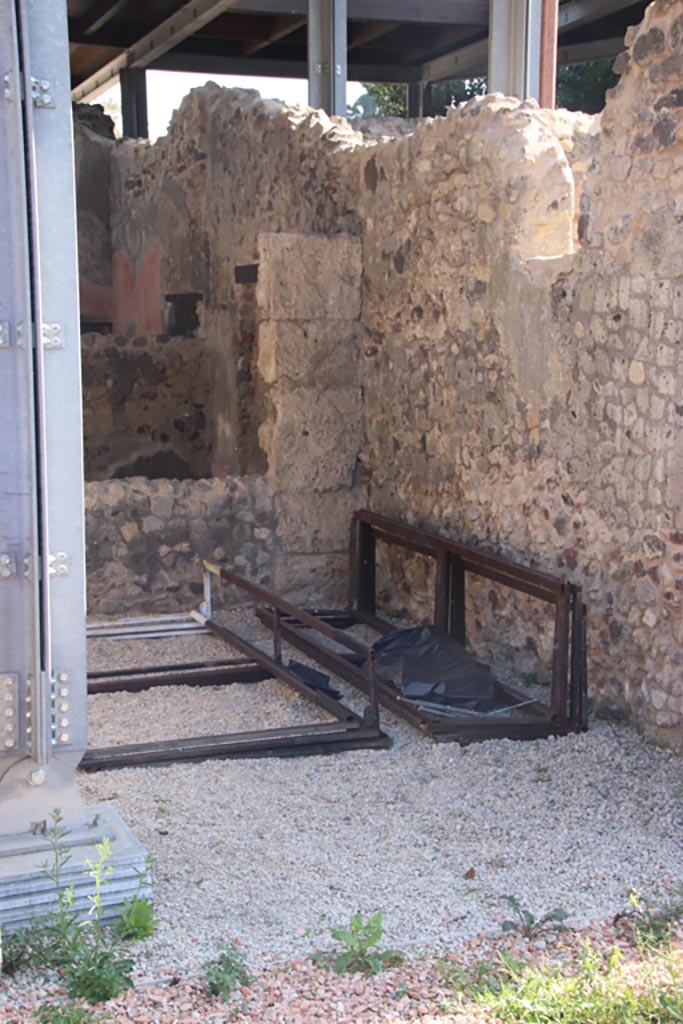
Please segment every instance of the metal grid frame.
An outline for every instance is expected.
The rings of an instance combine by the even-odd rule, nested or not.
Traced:
[[[524,705],[524,714],[457,721],[426,712],[400,697],[394,689],[379,678],[374,684],[381,704],[437,741],[453,741],[464,743],[493,738],[532,739],[584,730],[587,726],[586,607],[582,601],[580,587],[556,577],[363,509],[352,516],[348,609],[322,615],[346,615],[351,622],[367,624],[383,635],[395,628],[391,623],[376,614],[376,546],[377,540],[434,558],[437,568],[434,601],[434,623],[465,644],[465,601],[467,572],[481,576],[554,606],[555,615],[550,703],[529,702],[528,696],[507,684],[498,684],[512,705]],[[257,615],[263,623],[278,630],[290,644],[363,691],[368,692],[368,676],[346,656],[329,649],[303,631],[315,616],[296,609],[278,622],[267,608],[257,609]],[[337,631],[334,639],[356,657],[370,658],[371,648]]]
[[[212,618],[211,579],[216,577],[268,602],[278,623],[280,615],[306,614],[269,591],[227,570],[204,562],[205,598],[200,611],[192,612],[191,617],[207,631],[241,653],[244,658],[215,663],[199,663],[100,673],[89,675],[88,691],[92,693],[128,691],[136,692],[153,686],[182,685],[206,686],[256,682],[266,678],[276,678],[333,716],[335,721],[290,727],[158,741],[89,749],[83,757],[80,767],[89,772],[116,768],[195,760],[323,754],[362,748],[387,749],[392,743],[380,727],[375,675],[369,679],[370,700],[362,716],[357,714],[340,701],[309,685],[293,671],[285,666],[282,659],[282,637],[276,623],[273,638],[273,656],[269,655],[250,641]],[[340,632],[325,624],[323,632],[336,634]]]

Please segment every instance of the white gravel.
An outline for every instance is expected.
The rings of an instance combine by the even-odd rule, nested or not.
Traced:
[[[571,913],[572,925],[612,915],[623,908],[627,889],[683,880],[683,761],[671,753],[647,744],[630,728],[598,722],[586,734],[522,743],[500,740],[461,748],[454,744],[438,745],[385,712],[382,725],[395,741],[392,750],[351,752],[327,757],[205,762],[80,775],[88,801],[111,800],[147,847],[154,863],[154,893],[161,923],[156,935],[138,948],[140,969],[156,977],[170,970],[193,970],[225,940],[242,939],[253,959],[275,959],[329,945],[329,928],[347,922],[352,912],[383,910],[386,942],[408,950],[451,946],[486,929],[497,930],[508,911],[501,897],[510,893],[537,916],[559,905]],[[93,700],[93,734],[126,737],[127,741],[149,738],[153,721],[163,723],[163,736],[187,735],[189,708],[197,707],[197,733],[206,725],[213,705],[251,729],[262,698],[266,725],[278,725],[285,711],[320,721],[320,710],[289,697],[283,684],[271,682],[218,690],[159,690],[150,695],[117,695]],[[155,641],[91,642],[91,668],[231,656],[222,645],[207,637]]]

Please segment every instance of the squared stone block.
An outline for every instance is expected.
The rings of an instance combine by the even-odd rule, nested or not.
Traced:
[[[356,320],[360,317],[362,263],[360,238],[344,234],[331,236],[278,233],[265,233],[258,236],[259,272],[256,294],[259,320],[309,320],[313,319]]]
[[[351,385],[357,383],[360,339],[360,325],[354,321],[333,320],[290,321],[284,320],[270,320],[260,323],[258,330],[258,369],[265,382],[272,385],[323,387]]]
[[[284,392],[274,391],[271,397],[274,415],[262,425],[258,435],[268,458],[270,477],[280,490],[311,492],[319,492],[352,487],[355,467],[361,450],[363,431],[360,389],[353,387],[322,390],[305,388]]]
[[[335,554],[327,555],[279,555],[275,562],[273,576],[273,590],[296,604],[307,607],[345,607],[347,603],[348,579],[348,558],[344,555]]]
[[[276,501],[276,533],[281,550],[290,553],[344,553],[348,551],[352,513],[364,504],[359,487],[324,494],[286,493],[279,495]]]

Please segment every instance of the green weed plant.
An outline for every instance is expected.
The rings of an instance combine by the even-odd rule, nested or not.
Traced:
[[[244,953],[233,944],[222,946],[216,958],[205,963],[203,969],[207,994],[225,1000],[240,986],[248,986],[253,980],[247,966]]]
[[[344,947],[344,951],[335,957],[334,969],[337,974],[347,972],[358,972],[368,975],[375,975],[388,968],[400,965],[404,959],[403,953],[395,949],[382,950],[379,946],[383,937],[382,912],[378,911],[364,921],[360,912],[352,916],[348,927],[331,929],[332,938]]]
[[[519,931],[526,939],[532,939],[545,929],[551,927],[560,930],[564,930],[564,922],[570,916],[568,912],[561,908],[555,908],[541,916],[537,918],[527,909],[522,906],[516,897],[509,895],[502,897],[514,913],[514,918],[503,921],[501,927],[504,932]]]

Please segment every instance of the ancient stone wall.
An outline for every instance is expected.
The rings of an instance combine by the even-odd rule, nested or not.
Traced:
[[[275,555],[273,581],[275,588],[299,602],[345,604],[350,519],[352,511],[364,502],[359,466],[363,445],[361,390],[358,374],[361,296],[361,248],[359,239],[346,233],[332,236],[279,233],[258,236],[257,340],[258,371],[263,384],[266,414],[259,430],[259,441],[267,459],[269,484],[274,495],[278,542]]]
[[[604,712],[630,714],[666,742],[683,743],[681,568],[683,560],[680,502],[681,347],[683,146],[680,85],[683,55],[680,5],[663,0],[650,6],[645,22],[629,39],[631,56],[600,120],[577,119],[568,133],[567,118],[495,96],[471,102],[398,144],[380,145],[367,158],[364,174],[364,322],[369,333],[362,370],[371,506],[491,547],[534,565],[563,573],[584,585],[590,620],[590,690],[596,706]],[[475,624],[484,632],[502,628],[521,653],[534,641],[528,616],[512,619],[488,586],[474,590]]]
[[[264,582],[270,578],[273,544],[273,504],[264,480],[255,476],[225,480],[210,479],[197,481],[130,479],[87,483],[85,492],[88,607],[90,614],[138,614],[150,612],[169,613],[197,608],[202,594],[201,558],[226,563],[253,580]],[[222,594],[235,600],[238,596],[217,588],[217,604]]]
[[[87,480],[102,480],[119,477],[142,476],[154,478],[193,479],[210,475],[211,439],[205,416],[210,392],[210,370],[206,341],[193,336],[176,338],[140,336],[133,338],[85,333],[82,337],[83,419],[85,474]]]
[[[236,267],[257,262],[257,236],[262,232],[326,233],[354,229],[354,218],[343,201],[349,182],[339,180],[327,157],[357,137],[344,123],[337,125],[318,113],[290,110],[273,101],[261,101],[255,92],[227,91],[211,85],[186,97],[166,136],[152,146],[129,141],[115,146],[112,165],[112,237],[115,321],[125,332],[158,333],[165,329],[169,294],[197,293],[203,297],[202,325],[214,354],[215,384],[209,418],[217,426],[211,466],[214,474],[264,472],[267,463],[258,441],[258,429],[264,414],[255,367],[255,338],[257,323],[254,286],[236,282]]]
[[[111,234],[114,320],[126,334],[163,333],[183,296],[193,297],[213,361],[209,422],[214,423],[213,474],[262,473],[273,502],[273,574],[279,588],[336,601],[343,583],[347,512],[358,503],[570,577],[583,585],[590,613],[590,693],[598,710],[631,716],[663,741],[683,745],[683,688],[681,668],[683,565],[683,403],[678,402],[683,314],[683,102],[681,98],[683,23],[678,1],[654,0],[621,61],[621,80],[601,118],[556,112],[497,96],[476,99],[411,131],[355,133],[344,122],[208,87],[187,97],[166,138],[153,146],[125,142],[112,149]],[[548,623],[525,602],[511,602],[494,587],[474,583],[468,592],[470,638],[479,649],[498,647],[524,671],[539,671],[548,645]],[[429,571],[415,561],[407,571],[389,557],[382,567],[385,594],[428,614]],[[237,268],[258,264],[258,282],[245,275]]]

